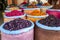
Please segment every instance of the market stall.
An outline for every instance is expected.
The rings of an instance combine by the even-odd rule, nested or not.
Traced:
[[[27,1],[29,0],[24,0],[21,4],[17,4],[17,5],[13,3],[13,4],[8,5],[2,14],[3,14],[3,17],[4,21],[1,26],[0,28],[1,34],[1,40],[60,40],[60,0],[56,1],[58,0],[46,0],[48,1],[44,0],[36,0],[32,1],[32,0]]]

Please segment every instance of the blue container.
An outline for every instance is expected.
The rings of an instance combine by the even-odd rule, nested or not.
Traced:
[[[2,24],[0,28],[1,32],[5,33],[6,34],[20,34],[25,32],[29,32],[28,31],[33,29],[34,27],[34,23],[31,21],[29,21],[33,24],[29,27],[25,28],[19,30],[11,31],[4,29],[3,27],[5,23]]]
[[[37,21],[36,22],[37,27],[47,30],[49,30],[60,31],[60,26],[58,27],[56,27],[46,26],[42,24],[40,24],[39,20]]]

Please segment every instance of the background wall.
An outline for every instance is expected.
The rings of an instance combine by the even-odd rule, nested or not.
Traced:
[[[24,1],[25,0],[17,0],[17,3],[18,5]]]
[[[39,0],[44,3],[48,2],[48,0]]]
[[[8,5],[12,4],[12,0],[7,0]]]
[[[24,1],[25,0],[14,0],[16,4],[17,2],[18,5]],[[12,4],[12,0],[7,0],[8,5]]]
[[[17,2],[18,5],[24,1],[28,1],[26,0],[14,0],[16,4]],[[12,4],[12,0],[8,0],[7,3],[8,1],[8,5]],[[40,0],[41,2],[45,3],[49,0]],[[30,2],[35,1],[37,0],[29,0]]]

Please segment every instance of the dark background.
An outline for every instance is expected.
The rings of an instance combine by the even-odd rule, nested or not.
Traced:
[[[2,24],[3,20],[3,15],[2,14],[5,9],[7,6],[7,0],[0,0],[0,26]]]
[[[2,16],[3,9],[4,11],[7,6],[7,0],[0,0],[0,19]]]

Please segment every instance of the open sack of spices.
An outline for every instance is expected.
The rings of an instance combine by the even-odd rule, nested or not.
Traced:
[[[46,18],[38,21],[36,23],[37,26],[43,29],[50,30],[60,30],[60,19],[52,15],[50,15]]]
[[[46,13],[50,14],[48,15],[53,15],[58,18],[60,18],[60,5],[54,5],[52,8],[47,10]]]
[[[44,19],[36,21],[35,34],[35,40],[38,40],[36,39],[41,40],[52,40],[57,39],[55,40],[60,40],[59,36],[60,38],[60,19],[52,15],[50,15]]]
[[[32,21],[26,20],[19,18],[14,20],[13,20],[6,23],[3,23],[0,28],[1,28],[1,36],[2,38],[0,39],[5,40],[28,40],[26,39],[30,40],[33,40],[34,34],[33,35],[34,31],[34,23]]]
[[[4,22],[7,22],[17,18],[21,18],[25,19],[25,13],[21,10],[12,10],[14,11],[9,10],[5,10],[4,15],[3,13],[4,18]]]
[[[27,18],[28,20],[32,20],[34,22],[37,20],[43,19],[47,17],[49,15],[47,14],[44,12],[43,12],[40,10],[34,9],[36,10],[34,10],[29,14],[27,14]]]
[[[7,10],[19,10],[19,7],[18,6],[14,4],[11,4],[7,6],[6,9]]]

